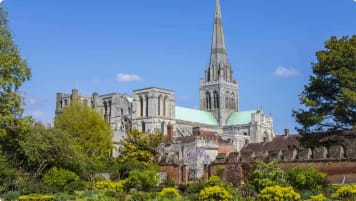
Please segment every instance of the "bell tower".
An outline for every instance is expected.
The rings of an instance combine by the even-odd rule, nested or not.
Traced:
[[[238,82],[233,77],[233,71],[228,59],[225,43],[223,25],[220,4],[220,0],[216,0],[216,4],[213,29],[211,50],[210,57],[210,61],[205,70],[205,78],[200,79],[200,109],[203,110],[212,112],[221,126],[225,125],[227,119],[232,112],[237,112],[239,109]]]

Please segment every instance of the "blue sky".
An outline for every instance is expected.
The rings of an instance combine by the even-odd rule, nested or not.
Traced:
[[[96,90],[99,94],[117,92],[132,94],[132,90],[145,87],[154,86],[175,90],[177,105],[191,107],[199,107],[199,79],[204,76],[204,70],[209,60],[215,0],[107,0],[103,1],[79,0],[44,1],[40,0],[5,0],[2,4],[9,13],[10,27],[23,56],[28,62],[33,74],[31,80],[25,83],[21,90],[26,96],[25,112],[46,123],[50,123],[54,117],[55,98],[56,92],[69,92],[78,85],[81,94],[89,95]],[[333,35],[339,36],[356,34],[356,2],[352,0],[281,0],[263,1],[221,0],[222,12],[228,55],[233,66],[235,79],[239,80],[240,90],[240,110],[248,110],[263,107],[266,113],[272,113],[277,134],[282,133],[284,128],[294,129],[297,125],[291,115],[291,110],[299,108],[298,94],[302,91],[311,73],[311,62],[316,61],[315,52],[323,48],[324,42]]]

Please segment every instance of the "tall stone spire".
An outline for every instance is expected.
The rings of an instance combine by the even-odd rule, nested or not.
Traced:
[[[212,65],[216,67],[214,68],[224,67],[229,64],[228,63],[225,42],[224,37],[224,33],[222,19],[220,4],[220,0],[216,0],[216,5],[214,21],[213,34],[211,51],[210,66]]]

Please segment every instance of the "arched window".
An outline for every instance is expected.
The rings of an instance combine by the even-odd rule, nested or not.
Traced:
[[[64,99],[64,105],[67,106],[68,104],[68,103],[67,99]]]
[[[124,115],[123,108],[120,108],[120,113],[122,117],[123,113]]]
[[[164,96],[163,105],[163,116],[166,116],[167,110],[166,112],[167,107],[166,109],[167,99],[167,95],[165,98]]]
[[[140,95],[140,116],[143,116],[143,99]]]
[[[211,109],[211,97],[210,92],[207,91],[206,94],[206,109],[209,110]]]
[[[149,106],[148,102],[149,104],[149,100],[148,96],[145,97],[146,103],[146,109],[145,114],[146,112],[145,116],[148,117],[148,110]]]
[[[158,98],[158,116],[162,115],[161,114],[161,94]]]
[[[231,98],[232,102],[232,108],[230,109],[236,109],[235,93],[234,95],[234,93],[230,94],[232,95],[232,100]]]
[[[214,108],[219,108],[219,96],[217,91],[214,91]]]

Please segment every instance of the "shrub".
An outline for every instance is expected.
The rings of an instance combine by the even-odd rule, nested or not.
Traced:
[[[221,182],[220,177],[216,176],[213,176],[209,178],[206,183],[207,183],[208,186],[216,186],[220,184]]]
[[[356,185],[353,185],[349,186],[344,186],[339,188],[336,192],[337,196],[341,198],[356,198]]]
[[[301,198],[301,196],[297,193],[294,191],[292,187],[283,187],[276,185],[274,186],[272,186],[264,188],[260,193],[257,198],[258,201],[270,201],[274,200],[283,201],[299,201]]]
[[[326,201],[326,197],[322,194],[318,194],[320,195],[312,196],[311,197],[311,201]]]
[[[125,180],[121,180],[119,181],[102,181],[96,182],[95,188],[96,187],[98,189],[103,190],[107,190],[122,191],[125,183]]]
[[[206,187],[207,187],[207,185],[204,181],[198,180],[198,182],[190,183],[188,184],[187,193],[191,194],[198,193],[203,189]]]
[[[52,201],[54,200],[54,196],[52,195],[36,194],[30,194],[28,195],[24,195],[19,197],[19,201]]]
[[[286,184],[285,177],[284,178],[285,173],[284,172],[279,166],[278,161],[274,161],[269,163],[265,163],[259,160],[255,160],[255,167],[253,171],[249,180],[249,184],[251,184],[257,192],[259,192],[266,187],[271,186],[278,185],[282,185]]]
[[[158,180],[159,180],[158,176],[158,172],[156,169],[152,168],[144,170],[138,170],[138,169],[130,171],[129,176],[124,183],[124,187],[127,192],[130,188],[135,188],[138,190],[148,191],[152,189],[158,185]]]
[[[4,192],[3,197],[4,199],[9,201],[18,200],[19,196],[20,196],[20,192],[18,191],[9,191],[5,193]]]
[[[232,196],[228,191],[223,188],[219,186],[210,186],[212,187],[207,187],[202,190],[201,191],[199,194],[199,200],[202,201],[210,201],[212,200],[217,201],[228,201],[232,199]]]
[[[173,199],[179,198],[181,197],[177,189],[175,188],[163,188],[161,192],[159,192],[158,196],[162,198]]]
[[[68,170],[62,169],[55,167],[53,167],[44,175],[43,180],[44,183],[50,186],[58,188],[60,191],[64,190],[64,187],[69,184],[73,182],[79,181],[79,176],[73,172]]]
[[[77,198],[73,195],[70,195],[66,193],[56,193],[55,196],[55,201],[63,201],[74,200]]]
[[[309,167],[305,168],[297,166],[299,167],[295,167],[288,171],[287,175],[287,179],[292,186],[299,189],[309,189],[316,190],[322,183],[326,176],[326,174],[319,171],[311,167]]]

